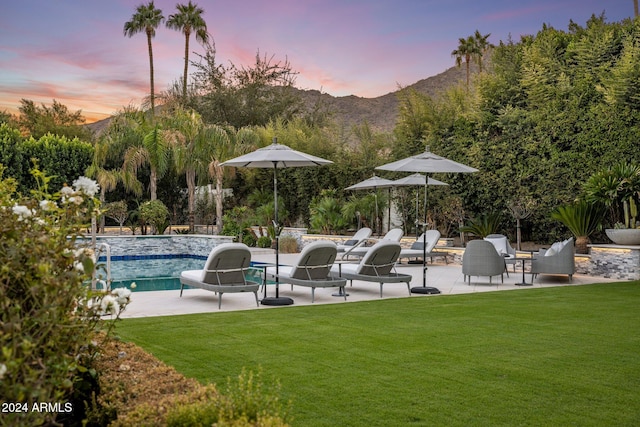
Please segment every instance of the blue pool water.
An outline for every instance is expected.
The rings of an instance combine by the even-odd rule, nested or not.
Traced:
[[[146,291],[167,290],[180,289],[179,277],[181,272],[187,270],[198,270],[203,268],[206,261],[205,257],[194,256],[162,255],[163,256],[115,257],[111,259],[111,275],[112,279],[111,288],[125,287],[129,288],[134,281],[137,287],[131,290],[135,292]],[[105,278],[106,260],[101,258],[99,262],[99,277]],[[260,269],[252,269],[249,274],[248,279],[259,282]]]

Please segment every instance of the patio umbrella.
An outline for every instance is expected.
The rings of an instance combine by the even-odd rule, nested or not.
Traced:
[[[479,171],[469,166],[454,161],[430,152],[428,146],[424,153],[403,159],[377,167],[374,169],[401,172],[419,172],[424,173],[428,176],[429,173],[471,173]],[[413,293],[439,293],[438,289],[426,287],[426,242],[423,242],[423,248],[424,252],[423,261],[423,286],[411,288]],[[425,208],[424,217],[425,228],[426,228],[427,212]],[[425,194],[425,207],[428,199]]]
[[[390,189],[393,185],[393,181],[373,175],[372,177],[358,183],[345,188],[345,190],[355,190],[370,189],[374,189],[375,205],[376,213],[376,223],[378,218],[378,205],[377,192],[375,192],[378,188],[388,188]],[[378,230],[378,234],[380,234]]]
[[[255,168],[273,168],[274,206],[275,210],[274,217],[274,225],[276,232],[276,297],[264,297],[261,302],[264,305],[288,305],[293,304],[293,299],[279,296],[279,238],[278,207],[277,172],[278,168],[313,166],[319,166],[334,163],[331,161],[291,149],[290,147],[277,143],[277,138],[273,138],[272,144],[242,156],[221,163],[222,166],[244,167]]]
[[[410,186],[424,186],[425,198],[425,212],[426,210],[426,196],[427,190],[426,185],[431,185],[448,186],[448,184],[430,177],[427,178],[426,176],[419,173],[416,173],[409,176],[393,181],[393,187]],[[419,198],[419,194],[420,193],[416,192],[416,239],[418,235],[418,224]]]

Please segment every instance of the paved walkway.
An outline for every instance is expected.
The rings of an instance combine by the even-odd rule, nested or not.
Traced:
[[[136,292],[132,293],[132,301],[123,314],[121,318],[145,317],[244,310],[285,309],[285,308],[311,304],[311,288],[293,287],[289,285],[280,285],[280,296],[290,297],[295,301],[293,306],[276,307],[260,305],[257,307],[252,293],[224,293],[221,310],[218,309],[218,295],[212,292],[196,289],[185,289],[181,298],[178,290]],[[473,277],[470,284],[464,281],[460,265],[447,265],[438,262],[428,265],[427,277],[427,286],[436,287],[441,291],[441,295],[427,295],[409,294],[405,284],[386,284],[383,288],[383,298],[436,298],[445,295],[538,288],[608,282],[613,280],[575,275],[571,284],[567,276],[541,275],[536,278],[532,286],[516,286],[522,279],[522,270],[518,262],[516,274],[511,269],[508,277],[504,275],[504,284],[495,276],[491,284],[488,277]],[[330,288],[316,288],[314,305],[327,304],[342,304],[356,301],[375,300],[380,299],[379,284],[366,282],[354,281],[352,285],[347,284],[347,302],[341,297],[332,296],[338,289]],[[409,274],[413,276],[411,287],[422,286],[422,266],[403,264],[397,267],[398,272]],[[253,261],[266,262],[274,262],[276,257],[272,254],[257,253],[252,256]],[[280,264],[292,264],[299,254],[280,254]],[[268,296],[275,296],[275,286],[267,286]],[[531,275],[526,273],[526,281],[531,283]],[[261,290],[259,298],[264,296]]]

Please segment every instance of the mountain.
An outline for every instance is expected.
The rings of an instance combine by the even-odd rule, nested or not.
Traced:
[[[366,121],[372,129],[378,132],[391,132],[395,126],[399,115],[398,105],[399,107],[398,92],[402,89],[412,89],[430,96],[434,97],[444,90],[457,84],[466,79],[466,71],[464,67],[453,67],[440,74],[419,81],[407,87],[399,87],[398,90],[376,98],[365,98],[354,96],[335,97],[331,95],[322,93],[316,90],[301,90],[301,95],[307,108],[310,109],[319,102],[325,108],[333,113],[333,118],[340,123],[349,127],[355,125],[361,124]]]
[[[391,132],[395,126],[398,118],[398,92],[402,89],[412,89],[430,96],[435,96],[447,88],[457,84],[465,79],[466,72],[465,67],[453,67],[439,74],[419,81],[409,86],[397,88],[398,90],[376,98],[367,98],[352,96],[337,97],[315,90],[299,90],[304,105],[309,111],[318,104],[331,113],[334,120],[347,127],[361,124],[366,121],[375,132]],[[98,134],[107,127],[111,119],[107,118],[87,125],[94,133]]]

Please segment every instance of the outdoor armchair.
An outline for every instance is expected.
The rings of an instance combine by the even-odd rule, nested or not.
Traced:
[[[381,240],[370,248],[358,264],[348,264],[334,265],[331,269],[330,275],[335,278],[343,278],[351,281],[356,280],[371,282],[375,282],[380,284],[380,297],[383,297],[383,285],[386,283],[406,283],[411,296],[410,283],[412,279],[412,275],[396,273],[394,267],[400,253],[401,248],[399,243],[386,240]]]
[[[501,234],[490,234],[485,237],[484,240],[491,242],[494,246],[499,254],[503,256],[505,265],[505,271],[509,277],[508,271],[506,268],[509,264],[513,266],[513,270],[515,273],[516,263],[516,251],[511,245],[508,239],[505,235]]]
[[[572,277],[575,272],[575,250],[573,237],[562,242],[556,242],[547,250],[542,249],[537,253],[532,261],[532,267],[531,271],[534,278],[539,274],[567,274],[572,282]]]
[[[320,287],[326,288],[331,287],[345,288],[346,283],[346,279],[334,278],[329,275],[330,270],[334,262],[337,255],[337,249],[335,244],[330,241],[316,241],[306,246],[302,251],[295,265],[291,266],[279,266],[278,273],[278,279],[279,283],[286,283],[298,286],[311,287],[311,301],[314,302],[315,294],[315,288]],[[275,267],[267,267],[265,272],[268,279],[275,279],[276,271]],[[346,301],[346,292],[344,296]]]
[[[491,284],[492,276],[500,276],[503,283],[503,274],[505,271],[505,265],[503,257],[496,251],[495,247],[491,242],[484,240],[473,240],[468,242],[467,246],[463,254],[462,267],[462,271],[465,282],[469,276],[469,284],[471,281],[471,276],[488,276]]]
[[[215,292],[219,294],[218,308],[221,308],[222,294],[229,292],[254,292],[256,303],[259,307],[257,294],[260,284],[246,279],[247,270],[250,268],[251,253],[248,247],[241,243],[223,243],[213,248],[208,257],[203,270],[189,270],[181,272],[180,279],[181,286],[180,291],[181,298],[185,286],[193,287]]]

